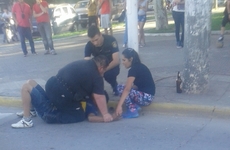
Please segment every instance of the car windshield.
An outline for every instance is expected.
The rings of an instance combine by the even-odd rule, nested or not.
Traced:
[[[79,2],[75,5],[75,9],[78,8],[86,8],[88,3],[87,1],[85,2]]]

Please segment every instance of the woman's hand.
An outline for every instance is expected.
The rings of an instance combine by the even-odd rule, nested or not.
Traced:
[[[121,116],[123,111],[122,112],[122,107],[121,106],[117,106],[116,110],[116,114],[117,116]]]

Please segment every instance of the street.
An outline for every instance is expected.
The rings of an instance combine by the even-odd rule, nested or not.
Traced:
[[[208,150],[230,150],[230,130],[229,128],[230,120],[228,120],[198,116],[190,116],[179,114],[151,112],[153,111],[145,111],[139,118],[133,119],[125,119],[110,123],[90,123],[86,121],[81,123],[58,125],[46,124],[39,117],[33,118],[35,127],[27,129],[11,129],[10,124],[19,120],[15,114],[8,116],[8,120],[4,124],[0,123],[0,149],[5,150],[16,150],[20,149],[25,150],[73,150],[79,149],[84,150],[91,150],[95,149],[106,150],[131,150],[129,149],[138,150],[201,150],[199,149]],[[10,108],[12,112],[16,112],[15,108]],[[3,110],[2,106],[0,110]]]

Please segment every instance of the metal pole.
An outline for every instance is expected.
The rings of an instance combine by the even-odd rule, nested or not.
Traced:
[[[139,52],[138,39],[138,28],[137,11],[137,0],[126,0],[127,5],[127,9],[126,13],[128,25],[127,28],[128,26],[128,47],[132,48],[136,51]]]

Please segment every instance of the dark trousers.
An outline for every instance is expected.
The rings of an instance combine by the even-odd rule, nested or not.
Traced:
[[[178,42],[182,42],[183,44],[184,40],[184,12],[179,12],[173,11],[172,13],[175,24],[175,31],[176,41]],[[181,36],[180,38],[180,27],[182,31]]]
[[[51,26],[49,22],[40,22],[42,23],[38,23],[38,29],[40,34],[42,38],[45,49],[46,50],[50,50],[48,49],[53,50],[54,50],[53,42],[52,37],[52,33]]]
[[[21,43],[21,47],[24,54],[25,55],[28,53],[25,41],[25,38],[27,38],[29,42],[31,48],[31,52],[34,53],[35,53],[34,42],[32,36],[30,27],[24,27],[18,26],[18,30],[20,38]]]
[[[117,91],[117,81],[116,80],[118,75],[120,71],[120,70],[119,66],[117,66],[113,68],[104,73],[104,79],[110,84],[113,89],[113,91]]]

